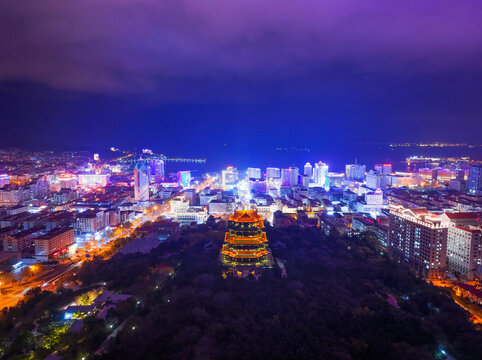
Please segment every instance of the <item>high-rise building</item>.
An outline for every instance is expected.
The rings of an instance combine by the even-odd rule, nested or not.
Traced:
[[[294,186],[298,185],[299,181],[299,169],[294,165],[290,167],[290,186]]]
[[[446,258],[448,225],[440,215],[432,213],[425,209],[419,208],[406,208],[401,205],[390,205],[390,214],[389,245],[390,252],[401,261],[405,262],[422,277],[430,279],[441,279],[446,277]]]
[[[355,164],[347,164],[346,167],[345,176],[346,174],[346,179],[352,180],[356,180],[361,181],[365,180],[366,174],[366,167],[365,165]]]
[[[447,266],[450,273],[455,276],[467,280],[473,280],[482,275],[482,221],[477,213],[447,213],[443,215],[449,223],[447,241]]]
[[[392,164],[388,164],[386,163],[384,164],[376,164],[374,168],[375,170],[382,174],[390,175],[392,172]]]
[[[225,239],[220,254],[220,259],[222,263],[230,268],[227,272],[235,274],[239,271],[241,272],[246,269],[249,271],[253,269],[272,266],[273,260],[266,235],[264,231],[264,223],[261,216],[254,210],[235,210],[234,215],[230,215],[228,226],[228,230],[225,235]]]
[[[302,173],[310,179],[313,177],[313,169],[312,165],[308,162],[304,165],[304,173]]]
[[[231,166],[226,169],[227,170],[222,170],[222,181],[223,187],[231,187],[236,185],[238,181],[238,170]]]
[[[266,178],[269,180],[275,179],[279,179],[281,177],[281,173],[279,168],[269,167],[267,167],[266,172]]]
[[[247,170],[247,178],[250,179],[260,179],[261,177],[261,169],[259,168],[255,168],[249,167]]]
[[[178,174],[178,182],[180,186],[185,187],[190,187],[191,175],[190,171],[179,171]]]
[[[482,165],[473,165],[470,169],[469,175],[468,186],[468,190],[470,194],[475,195],[482,195]]]
[[[98,162],[100,159],[99,155],[97,152],[95,155],[94,153],[93,159],[94,157],[94,161]]]
[[[155,180],[156,182],[160,182],[165,176],[164,164],[164,160],[160,159],[152,159],[150,162],[150,178]]]
[[[289,187],[290,185],[290,169],[288,168],[282,168],[281,171],[281,186]]]
[[[324,187],[327,183],[326,179],[328,175],[328,165],[320,161],[320,162],[316,163],[314,168],[313,181],[315,186],[318,187]]]
[[[149,169],[144,161],[139,161],[136,165],[134,172],[134,193],[136,201],[145,201],[149,200]]]
[[[185,190],[184,191],[184,199],[188,201],[190,206],[195,206],[197,203],[197,194],[195,189],[187,189]]]
[[[282,168],[281,171],[281,186],[290,187],[297,185],[298,185],[299,169],[294,165],[289,168]]]
[[[390,183],[389,175],[380,173],[379,171],[370,170],[367,174],[366,177],[366,186],[370,189],[374,190],[378,188],[382,189],[386,189]]]

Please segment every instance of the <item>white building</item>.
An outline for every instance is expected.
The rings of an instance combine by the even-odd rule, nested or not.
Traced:
[[[290,187],[298,185],[299,169],[295,166],[294,165],[290,167],[289,171]]]
[[[447,241],[447,263],[448,269],[452,274],[467,280],[473,280],[481,276],[482,268],[482,222],[476,213],[447,213],[443,215],[449,222]]]
[[[274,179],[278,179],[281,177],[281,173],[280,168],[268,167],[266,169],[266,178],[270,180]]]
[[[209,214],[214,215],[218,215],[218,216],[230,214],[234,213],[236,206],[235,202],[230,202],[215,200],[212,201],[208,203],[208,210]]]
[[[99,231],[104,230],[105,226],[105,215],[104,211],[100,210],[89,210],[84,212],[77,215],[74,225],[75,230],[79,233],[91,233],[93,234]]]
[[[382,205],[383,203],[383,193],[381,189],[379,188],[378,188],[374,191],[365,193],[365,202],[369,205]]]
[[[188,209],[190,206],[189,200],[187,200],[182,197],[175,197],[177,198],[173,198],[170,202],[170,209],[171,213],[175,213],[182,212]]]
[[[184,210],[176,212],[172,216],[173,220],[182,224],[190,224],[194,222],[198,224],[202,224],[206,222],[208,215],[206,211],[201,207],[190,207]]]
[[[371,170],[366,176],[366,186],[371,189],[374,190],[378,188],[382,189],[386,189],[389,184],[390,179],[388,175],[383,174],[378,171]]]
[[[317,187],[324,187],[326,183],[326,178],[328,174],[328,165],[320,161],[320,162],[316,163],[314,168],[313,177],[313,185]]]
[[[1,188],[0,189],[0,206],[14,206],[19,204],[29,199],[30,198],[30,194],[29,190],[23,187],[20,187],[16,185],[8,184]]]
[[[67,174],[69,173],[65,174],[60,174],[57,179],[61,189],[65,188],[72,189],[76,189],[77,185],[77,176],[73,174]]]
[[[105,187],[107,184],[109,179],[109,175],[107,174],[92,174],[88,173],[90,174],[80,174],[78,178],[79,185],[82,187]]]
[[[345,168],[346,179],[353,180],[361,181],[365,180],[366,174],[366,167],[365,165],[355,164],[347,164]]]
[[[254,179],[260,179],[261,177],[261,170],[260,168],[256,168],[248,167],[247,172],[247,178],[249,179],[253,178]]]
[[[232,167],[228,167],[227,169],[222,171],[222,183],[223,187],[231,187],[236,185],[238,181],[238,173],[237,169]]]
[[[312,165],[308,162],[304,165],[304,173],[302,173],[310,179],[313,177],[313,169]]]

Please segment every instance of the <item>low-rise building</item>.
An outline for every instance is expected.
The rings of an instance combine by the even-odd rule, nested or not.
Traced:
[[[34,238],[39,235],[43,232],[43,228],[35,227],[37,228],[33,228],[15,233],[7,236],[3,240],[3,245],[4,251],[13,252],[21,252],[34,246]]]
[[[235,211],[236,206],[234,202],[230,202],[218,200],[214,200],[208,203],[208,210],[209,214],[214,215],[224,215],[231,214]]]
[[[88,210],[77,215],[74,225],[75,230],[79,233],[93,233],[101,231],[105,228],[105,216],[104,211],[100,210]]]
[[[53,258],[56,258],[63,254],[67,252],[69,246],[73,245],[75,242],[74,228],[55,228],[47,233],[35,239],[35,255],[37,260],[42,261],[47,261]]]

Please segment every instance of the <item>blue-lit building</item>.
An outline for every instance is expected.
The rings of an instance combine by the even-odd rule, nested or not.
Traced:
[[[134,172],[134,185],[135,201],[145,201],[149,200],[149,169],[144,161],[139,161],[136,165]]]
[[[474,166],[476,165],[472,166],[471,166],[469,175],[468,186],[468,190],[470,194],[475,195],[482,195],[482,166],[480,165]]]
[[[190,171],[179,171],[178,174],[178,182],[180,186],[185,187],[190,187],[191,175]]]

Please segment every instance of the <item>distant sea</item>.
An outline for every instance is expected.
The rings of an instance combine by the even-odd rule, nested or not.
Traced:
[[[405,158],[412,156],[443,157],[468,157],[472,159],[482,161],[482,147],[418,147],[414,146],[406,147],[392,147],[388,144],[351,144],[335,146],[311,148],[285,147],[261,148],[263,147],[247,145],[229,146],[204,150],[202,154],[193,154],[188,157],[202,157],[207,159],[206,164],[166,163],[166,172],[172,172],[184,169],[196,170],[200,173],[212,171],[219,171],[230,165],[242,169],[249,167],[259,167],[263,169],[269,166],[274,167],[288,167],[294,164],[301,169],[306,162],[314,163],[320,161],[327,163],[331,172],[344,172],[345,165],[356,162],[367,165],[367,169],[372,169],[375,163],[392,163],[394,171],[405,171]]]

